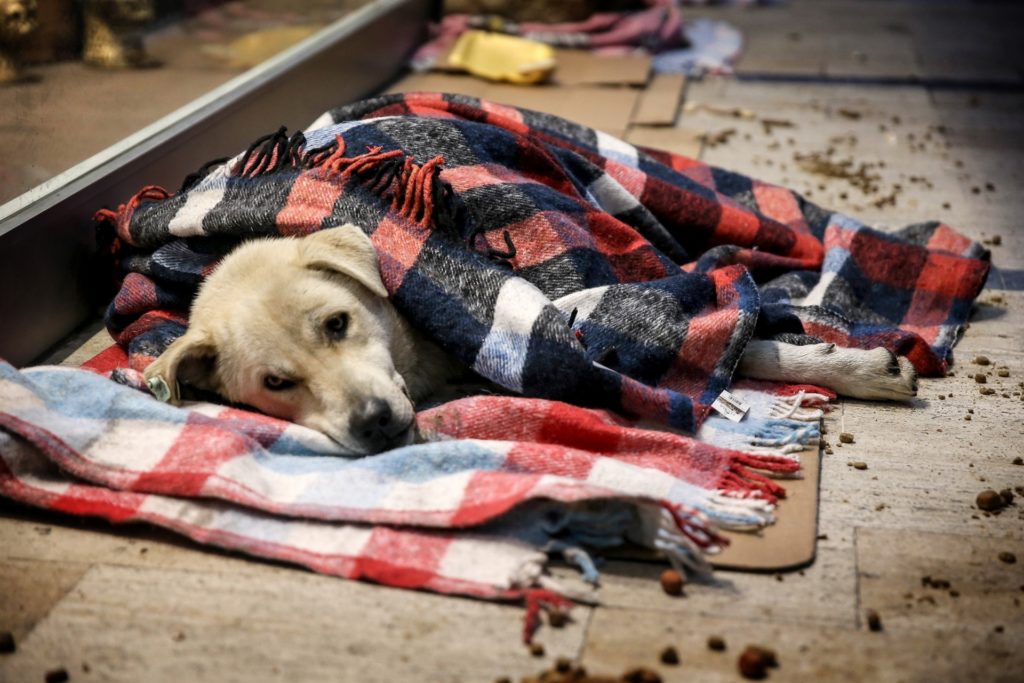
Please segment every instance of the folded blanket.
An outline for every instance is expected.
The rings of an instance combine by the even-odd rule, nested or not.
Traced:
[[[417,417],[428,442],[365,458],[346,458],[333,441],[314,431],[246,410],[203,402],[171,407],[138,390],[85,370],[40,367],[21,372],[0,362],[0,495],[42,508],[122,522],[139,521],[161,526],[203,543],[302,565],[326,574],[482,598],[523,600],[530,606],[527,639],[535,626],[537,607],[565,608],[564,596],[592,602],[593,592],[557,583],[544,573],[547,555],[554,554],[579,567],[586,582],[597,584],[598,574],[591,551],[628,542],[661,551],[681,569],[706,570],[702,556],[723,542],[707,520],[732,528],[758,527],[768,522],[780,486],[757,472],[791,474],[800,467],[790,456],[738,452],[667,432],[637,429],[618,416],[559,403],[500,396],[473,397],[421,412]],[[752,423],[776,428],[788,421],[771,417],[764,403],[752,405]],[[809,445],[816,445],[818,410],[802,416]],[[817,404],[828,397],[809,397],[799,391],[776,404]],[[766,388],[755,384],[736,390],[749,399]]]
[[[817,444],[822,391],[749,382],[732,386],[751,406],[740,423],[708,415],[751,334],[814,337],[849,346],[883,346],[908,356],[922,373],[940,374],[988,270],[987,253],[946,226],[926,222],[889,235],[813,205],[794,193],[676,155],[636,147],[563,119],[461,96],[421,93],[373,98],[328,113],[307,133],[267,135],[234,159],[213,163],[187,179],[178,193],[147,186],[123,206],[97,214],[116,232],[109,244],[121,281],[106,321],[120,346],[91,365],[118,382],[84,370],[42,368],[20,373],[0,364],[0,494],[31,504],[74,513],[160,524],[205,542],[304,564],[319,571],[407,586],[488,597],[549,601],[574,592],[543,576],[543,552],[560,553],[594,582],[597,570],[589,550],[630,541],[663,550],[678,566],[703,567],[702,554],[722,544],[714,528],[751,528],[770,523],[780,486],[764,475],[791,475],[800,468],[795,455]],[[378,251],[383,280],[396,307],[422,332],[512,396],[471,397],[422,411],[417,419],[429,442],[358,460],[346,459],[321,435],[237,408],[203,404],[169,407],[145,394],[140,371],[186,328],[189,302],[204,275],[238,242],[258,236],[303,234],[352,222],[368,232]]]

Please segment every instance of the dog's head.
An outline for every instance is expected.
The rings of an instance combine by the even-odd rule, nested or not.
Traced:
[[[146,379],[162,378],[176,401],[178,382],[214,392],[232,401],[253,406],[265,413],[322,431],[353,454],[368,454],[411,443],[414,433],[414,412],[404,380],[396,368],[393,353],[400,344],[408,344],[380,277],[375,250],[368,237],[356,226],[348,225],[301,238],[267,239],[246,243],[227,256],[204,283],[192,305],[189,330],[146,369]]]

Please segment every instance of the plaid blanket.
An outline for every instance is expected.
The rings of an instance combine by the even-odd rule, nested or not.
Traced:
[[[943,224],[925,222],[888,235],[816,206],[790,191],[665,152],[641,149],[563,119],[461,96],[421,93],[371,99],[329,112],[305,133],[274,132],[232,159],[216,162],[189,177],[177,193],[149,186],[119,208],[97,214],[113,229],[110,251],[118,266],[119,288],[106,317],[118,346],[91,364],[118,382],[84,370],[0,368],[0,493],[27,503],[74,513],[157,523],[199,540],[303,564],[321,571],[404,586],[547,603],[574,592],[543,575],[543,552],[560,553],[593,581],[597,573],[588,549],[630,541],[661,549],[678,565],[702,566],[701,555],[722,543],[714,527],[751,528],[770,523],[779,485],[764,475],[794,474],[799,451],[816,446],[823,391],[750,382],[733,387],[752,407],[740,424],[709,415],[709,405],[726,385],[750,334],[819,338],[849,346],[884,346],[908,356],[922,373],[940,374],[988,270],[987,253]],[[321,435],[240,409],[208,404],[165,406],[145,394],[140,371],[186,328],[188,304],[204,275],[238,242],[258,236],[298,235],[351,222],[368,232],[379,253],[382,278],[396,306],[412,323],[467,365],[511,394],[450,402],[417,416],[429,442],[358,460],[346,459]],[[641,422],[698,434],[637,429]]]

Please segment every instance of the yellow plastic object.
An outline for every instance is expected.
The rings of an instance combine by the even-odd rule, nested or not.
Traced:
[[[545,44],[509,35],[479,31],[466,31],[458,39],[448,57],[448,65],[490,80],[527,84],[537,83],[547,77],[556,66],[555,54],[552,48]]]

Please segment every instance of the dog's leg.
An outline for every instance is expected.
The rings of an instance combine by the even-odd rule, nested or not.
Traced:
[[[751,378],[811,384],[830,388],[840,395],[856,398],[890,400],[908,400],[917,394],[917,373],[907,358],[898,358],[887,349],[879,348],[869,350],[845,348],[827,343],[797,345],[774,341],[750,340],[738,368],[738,373]]]

